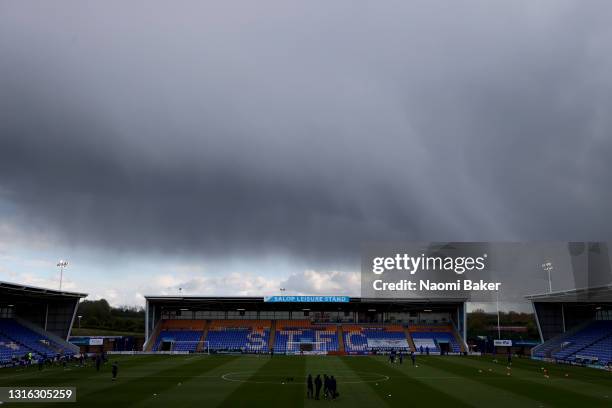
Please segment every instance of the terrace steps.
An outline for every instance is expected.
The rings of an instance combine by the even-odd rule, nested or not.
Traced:
[[[146,344],[144,352],[145,351],[153,351],[153,348],[160,333],[162,324],[162,323],[161,319],[155,326],[153,332],[149,338],[148,342]]]
[[[454,337],[459,346],[462,353],[466,352],[465,342],[463,340],[459,335],[458,331],[457,331],[454,327],[452,331],[454,336]]]
[[[416,351],[416,347],[413,340],[409,330],[408,327],[404,327],[404,332],[406,336],[411,351]]]
[[[209,321],[208,320],[204,322],[204,327],[203,329],[201,338],[196,349],[196,352],[202,352],[204,348],[206,337],[207,339],[209,325]]]
[[[269,339],[268,344],[268,350],[273,350],[275,344],[276,326],[276,320],[272,320],[271,322]]]
[[[342,354],[346,353],[345,352],[343,329],[342,325],[338,325],[337,327],[338,345],[338,351]]]

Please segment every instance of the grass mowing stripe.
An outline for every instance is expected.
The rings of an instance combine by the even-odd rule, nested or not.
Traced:
[[[97,372],[93,366],[80,367],[73,364],[69,365],[67,369],[60,367],[47,368],[41,371],[36,368],[27,368],[28,373],[22,373],[23,375],[14,377],[11,379],[3,379],[0,383],[1,386],[9,386],[18,384],[21,386],[71,386],[77,384],[84,384],[84,388],[81,388],[80,393],[89,385],[95,383],[94,379],[104,375],[110,380],[110,362],[102,367],[100,372]],[[160,362],[151,363],[151,359],[133,361],[129,360],[125,362],[126,369],[129,368],[139,367],[143,368],[143,376],[151,372],[151,367],[155,368],[160,364],[164,367],[167,363]]]
[[[96,375],[95,367],[90,364],[85,367],[80,367],[75,363],[69,363],[66,369],[60,366],[45,367],[40,372],[36,366],[32,366],[24,369],[16,368],[6,368],[0,372],[9,374],[0,376],[0,386],[7,386],[16,383],[22,384],[31,379],[39,383],[41,379],[46,379],[52,382],[57,381],[83,378],[83,375],[92,376]],[[142,366],[148,370],[153,359],[159,359],[159,356],[131,356],[127,360],[125,357],[117,359],[121,362],[123,359],[129,367]],[[102,370],[108,370],[110,366],[110,362],[102,366]]]
[[[149,378],[146,374],[140,377],[132,377],[123,380],[121,376],[126,370],[120,369],[117,382],[111,382],[109,378],[103,378],[102,387],[96,387],[88,392],[81,392],[77,389],[77,399],[85,406],[111,406],[115,404],[122,406],[134,404],[155,394],[159,394],[176,386],[177,382],[176,378],[170,381],[164,378],[160,379]],[[167,375],[179,376],[186,380],[196,372],[208,371],[231,360],[238,358],[236,356],[210,359],[205,357],[200,359],[185,361],[170,357],[167,361],[169,366],[154,373],[162,376]]]
[[[348,364],[349,358],[344,357],[338,359],[342,366],[351,371],[357,376],[368,381],[366,387],[366,383],[350,384],[346,384],[341,381],[338,387],[340,394],[339,400],[345,405],[350,407],[361,406],[364,401],[368,401],[371,406],[387,406],[389,405],[378,392],[378,387],[383,383],[390,379],[389,373],[378,373],[372,370],[357,372]],[[381,377],[378,381],[370,381],[371,378],[378,378]]]
[[[9,370],[0,373],[8,373],[0,382],[14,386],[37,385],[73,385],[77,387],[77,406],[99,407],[128,406],[135,408],[157,408],[197,406],[252,406],[257,407],[333,405],[337,408],[345,407],[400,406],[478,406],[500,408],[515,406],[539,408],[553,406],[612,406],[611,398],[601,399],[603,391],[612,396],[611,373],[569,366],[549,365],[545,363],[516,359],[512,377],[506,377],[505,362],[494,364],[490,358],[439,356],[417,356],[418,368],[412,368],[408,358],[402,366],[389,364],[384,357],[294,356],[237,356],[216,355],[212,356],[119,356],[111,358],[120,362],[119,380],[115,383],[110,381],[110,365],[106,365],[99,374],[91,367],[68,370],[56,368],[41,372],[34,368],[23,371]],[[306,400],[306,373],[326,373],[337,376],[340,396],[335,402]],[[548,366],[552,377],[544,380],[540,366]],[[39,407],[49,404],[20,404],[20,407]],[[565,372],[571,373],[572,379],[561,377]],[[231,382],[221,378],[224,374],[230,375]],[[9,379],[12,373],[20,374]]]
[[[306,356],[274,356],[251,375],[244,379],[240,386],[223,401],[220,406],[234,407],[236,406],[287,407],[303,406],[303,383]]]
[[[591,407],[602,406],[606,403],[606,400],[587,396],[566,389],[554,388],[547,384],[540,384],[531,382],[520,378],[515,375],[507,376],[505,372],[505,366],[499,367],[499,371],[488,372],[489,367],[483,363],[483,373],[478,373],[476,368],[461,362],[461,357],[431,357],[421,359],[427,364],[455,374],[459,376],[468,377],[492,387],[511,392],[552,406],[565,407],[574,407],[584,405]]]
[[[56,371],[57,375],[56,381],[52,381],[47,377],[31,377],[24,381],[19,380],[19,386],[77,386],[77,402],[70,405],[77,406],[93,407],[102,406],[107,407],[108,405],[117,403],[119,407],[130,401],[133,394],[133,387],[128,385],[133,383],[140,384],[150,382],[147,377],[151,373],[169,373],[173,370],[182,370],[186,361],[180,361],[170,356],[155,356],[152,358],[131,360],[117,359],[120,363],[119,379],[122,373],[140,369],[141,375],[135,376],[119,385],[111,381],[110,372],[110,365],[98,374],[93,367],[80,368],[83,375],[86,371],[92,375],[76,377],[72,375],[66,378],[66,374],[73,374],[73,371],[67,372],[60,368]],[[20,407],[41,407],[41,403],[28,404],[20,402]],[[42,404],[42,406],[55,405],[53,404]],[[123,384],[123,391],[119,390]],[[149,363],[143,366],[144,361]]]
[[[570,371],[571,366],[565,365],[543,364],[533,364],[533,361],[521,359],[514,359],[512,366],[512,376],[517,378],[564,389],[568,388],[576,392],[589,396],[612,397],[611,373],[600,370],[586,369],[592,372],[584,372],[585,367],[576,367],[584,370],[575,376]],[[453,358],[450,362],[460,363],[478,369],[483,369],[483,364],[495,371],[506,370],[507,361],[504,358],[503,362],[495,362],[486,358]],[[546,367],[549,370],[549,378],[544,378],[542,368]],[[577,380],[577,378],[582,378],[582,380]]]
[[[491,387],[473,380],[468,377],[461,377],[447,371],[423,363],[418,356],[414,367],[409,358],[401,365],[396,364],[390,365],[393,370],[401,372],[420,382],[424,382],[439,392],[447,393],[469,405],[477,406],[503,408],[513,408],[517,406],[538,406],[539,404],[533,400],[511,392]],[[474,398],[475,394],[479,397]]]
[[[226,373],[239,370],[257,370],[267,362],[267,358],[254,356],[244,356],[228,360],[227,356],[213,356],[212,359],[223,359],[224,363],[211,368],[203,372],[197,368],[191,370],[191,375],[188,379],[164,378],[174,384],[174,388],[170,388],[161,393],[143,400],[131,406],[134,408],[165,407],[176,405],[179,398],[182,406],[200,406],[204,400],[207,407],[217,406],[239,387],[240,383],[224,381],[221,377]]]
[[[363,383],[359,374],[346,365],[344,358],[333,356],[310,356],[306,359],[305,376],[311,374],[315,379],[318,373],[323,379],[323,374],[332,375],[336,378],[340,397],[333,402],[334,407],[351,407],[362,406],[365,404],[369,406],[384,406],[385,402],[381,400],[374,390]],[[302,397],[304,400],[304,407],[312,407],[319,406],[327,403],[323,401],[305,398],[307,389],[304,383],[302,390]],[[319,398],[323,399],[323,390]]]
[[[541,368],[546,367],[549,371],[552,377],[557,376],[564,376],[565,373],[569,373],[571,377],[587,384],[600,384],[610,388],[610,381],[612,377],[612,372],[585,367],[551,363],[523,358],[515,358],[513,361],[513,367],[518,367],[527,370],[532,370],[535,372],[541,372]],[[492,357],[486,358],[469,357],[467,361],[476,359],[485,363],[493,365]],[[498,364],[506,364],[506,360],[502,359]]]
[[[447,394],[439,392],[434,388],[424,382],[420,382],[401,372],[399,373],[394,370],[379,357],[364,357],[354,358],[348,357],[346,360],[347,365],[357,372],[365,372],[372,371],[388,375],[391,379],[378,383],[368,383],[367,386],[372,387],[383,401],[389,406],[400,406],[404,407],[418,401],[426,401],[433,406],[471,407],[461,400]]]

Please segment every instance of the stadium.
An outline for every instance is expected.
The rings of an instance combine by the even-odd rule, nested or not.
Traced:
[[[466,342],[466,304],[464,299],[371,299],[342,296],[294,296],[246,297],[146,296],[145,323],[145,341],[142,350],[118,347],[107,339],[98,342],[93,337],[83,346],[82,337],[70,337],[79,302],[86,294],[1,283],[0,352],[4,369],[0,373],[0,386],[75,387],[77,406],[106,406],[110,404],[143,406],[196,405],[204,402],[212,406],[310,406],[321,402],[306,396],[306,377],[326,374],[335,376],[339,391],[334,404],[341,406],[404,405],[417,402],[437,406],[452,404],[463,406],[514,406],[517,400],[540,406],[610,406],[612,372],[606,370],[612,359],[612,304],[596,300],[608,292],[610,287],[592,289],[584,303],[575,302],[586,290],[530,296],[543,342],[532,350],[532,359],[507,353],[512,345],[502,340],[490,355],[470,351]],[[111,379],[113,365],[120,367],[116,381]],[[107,359],[96,369],[96,355]]]
[[[528,296],[532,303],[542,343],[531,351],[533,358],[567,364],[581,364],[596,368],[612,366],[612,304],[610,300],[612,293],[612,285],[581,289]]]
[[[88,408],[310,407],[537,408],[612,407],[612,52],[612,0],[319,1],[42,1],[0,0],[0,407],[74,406]]]
[[[382,301],[374,299],[351,298],[343,296],[274,296],[267,298],[242,298],[160,297],[148,296],[146,300],[146,351],[194,351],[261,353],[273,352],[279,354],[362,354],[374,351],[422,349],[432,353],[459,353],[465,351],[465,304],[461,301],[447,300],[443,302],[427,301],[417,302],[400,299]]]
[[[42,358],[53,358],[58,355],[74,355],[79,353],[79,348],[68,341],[73,323],[77,312],[79,301],[88,295],[81,293],[75,293],[15,284],[0,281],[0,366],[11,366],[16,359],[20,359],[29,353],[33,353],[37,359]]]

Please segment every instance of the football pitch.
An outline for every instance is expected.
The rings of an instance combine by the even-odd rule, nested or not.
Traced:
[[[63,405],[89,407],[213,407],[302,407],[332,406],[337,407],[419,406],[424,407],[576,407],[612,407],[612,373],[586,368],[556,365],[515,358],[511,370],[507,369],[505,359],[495,363],[492,357],[419,356],[415,368],[407,358],[403,364],[390,364],[384,356],[345,357],[333,356],[255,356],[203,355],[159,356],[142,355],[138,356],[112,356],[98,373],[93,366],[83,367],[74,366],[45,368],[42,372],[35,367],[0,370],[0,386],[76,386],[77,402]],[[305,377],[308,373],[335,375],[340,395],[336,401],[306,399]],[[111,381],[111,361],[117,361],[120,367],[117,381]],[[41,403],[4,403],[5,406],[46,406]],[[549,378],[545,377],[542,368],[548,369]]]

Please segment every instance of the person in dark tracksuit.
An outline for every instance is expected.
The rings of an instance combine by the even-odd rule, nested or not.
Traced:
[[[115,381],[116,378],[118,373],[118,363],[115,361],[112,366],[112,381]]]
[[[326,400],[328,398],[329,386],[329,377],[325,374],[324,373],[323,386],[323,396]]]
[[[412,365],[415,366],[416,364],[416,355],[414,351],[411,351],[411,352],[410,356],[412,361]]]
[[[314,381],[315,389],[315,399],[317,400],[321,399],[319,398],[322,385],[322,380],[321,382],[320,374],[318,374]]]
[[[307,380],[307,397],[308,399],[312,399],[313,397],[313,381],[312,376],[313,375],[309,374]]]
[[[335,400],[338,395],[337,390],[337,383],[335,377],[332,375],[330,378],[330,387],[331,399]]]
[[[100,354],[97,354],[96,357],[95,361],[96,371],[99,372],[100,370],[101,365],[102,361]]]

